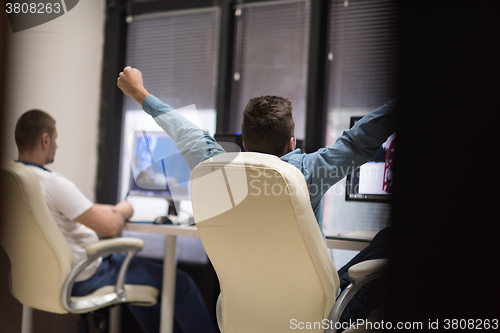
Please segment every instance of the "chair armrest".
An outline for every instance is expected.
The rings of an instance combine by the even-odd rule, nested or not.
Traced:
[[[216,307],[216,317],[218,326],[220,333],[225,333],[222,325],[222,321],[221,306],[221,293],[220,293],[217,300]]]
[[[71,313],[78,313],[85,309],[88,312],[107,306],[124,302],[126,301],[125,284],[125,277],[128,266],[133,256],[143,248],[144,243],[141,239],[127,238],[116,238],[99,241],[86,247],[88,257],[82,260],[75,265],[64,282],[61,293],[61,303],[64,309]],[[71,292],[77,276],[89,265],[97,259],[101,257],[120,252],[126,252],[126,256],[121,267],[116,283],[114,292],[109,294],[103,295],[87,300],[78,301],[74,302],[71,298]]]
[[[334,323],[338,322],[343,311],[356,292],[365,284],[373,280],[386,274],[388,265],[388,259],[376,259],[374,260],[369,260],[356,264],[349,268],[348,272],[351,279],[352,283],[344,289],[338,298],[329,316],[329,320]],[[325,333],[335,333],[336,331],[335,324],[334,327],[325,331]]]
[[[116,247],[137,247],[138,249],[142,249],[144,245],[144,241],[136,238],[131,238],[120,237],[116,238],[102,240],[97,242],[89,245],[85,248],[86,252],[89,256],[101,251]]]
[[[387,269],[388,265],[388,259],[375,259],[373,260],[369,260],[361,262],[349,268],[348,273],[353,283],[362,279],[376,275],[380,276],[384,274]]]

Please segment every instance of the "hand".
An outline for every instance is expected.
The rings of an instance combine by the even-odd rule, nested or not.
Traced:
[[[133,214],[134,211],[132,205],[127,201],[124,201],[120,202],[114,206],[115,210],[116,211],[122,215],[125,220],[129,219]]]
[[[147,91],[144,87],[143,82],[142,73],[138,70],[129,66],[124,68],[123,72],[120,72],[119,76],[117,80],[117,86],[122,90],[124,94],[130,96],[141,105],[145,97],[149,95]]]

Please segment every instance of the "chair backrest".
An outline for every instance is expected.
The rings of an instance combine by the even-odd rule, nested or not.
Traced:
[[[201,240],[218,276],[221,289],[221,313],[224,332],[288,332],[298,322],[321,323],[331,312],[339,286],[338,275],[320,232],[309,199],[309,194],[303,174],[296,168],[272,155],[253,153],[228,153],[219,155],[198,165],[192,172],[191,192],[194,216]],[[321,326],[310,332],[323,332]]]
[[[0,244],[6,252],[10,260],[11,266],[12,289],[14,296],[23,304],[41,310],[56,313],[68,313],[63,308],[60,302],[60,295],[62,286],[71,269],[74,259],[73,253],[70,247],[53,218],[45,201],[37,176],[32,170],[21,163],[10,161],[3,161],[0,168],[1,200],[3,207],[3,213],[0,234]]]

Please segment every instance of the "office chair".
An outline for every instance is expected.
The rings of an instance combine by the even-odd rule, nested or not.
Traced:
[[[218,276],[221,291],[217,305],[217,317],[219,328],[224,333],[243,332],[289,332],[303,323],[320,323],[308,332],[336,332],[335,325],[322,326],[323,320],[337,322],[344,308],[356,291],[365,283],[381,275],[386,265],[386,260],[367,261],[351,267],[350,272],[353,283],[336,298],[339,287],[339,277],[320,231],[309,200],[309,193],[303,174],[296,168],[272,155],[245,152],[222,154],[205,161],[194,168],[191,178],[191,192],[194,216],[199,235]]]
[[[31,332],[32,308],[57,314],[74,313],[87,313],[101,308],[124,303],[133,303],[137,305],[150,306],[155,305],[159,290],[149,286],[125,284],[125,274],[130,260],[144,245],[143,240],[131,238],[119,238],[103,240],[86,247],[88,258],[74,264],[73,252],[53,218],[45,201],[37,176],[32,170],[21,163],[10,161],[3,161],[0,168],[1,200],[4,210],[0,236],[0,243],[9,257],[11,265],[11,293],[23,306],[23,315],[22,332]],[[84,268],[98,258],[117,252],[127,252],[127,257],[122,267],[115,286],[105,286],[84,297],[72,297],[71,292],[75,279]],[[110,332],[119,330],[119,323],[116,319],[120,313],[112,310],[110,324]]]

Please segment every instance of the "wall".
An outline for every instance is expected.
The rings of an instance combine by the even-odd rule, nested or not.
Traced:
[[[4,83],[6,103],[3,111],[5,120],[0,140],[3,144],[3,159],[17,159],[17,150],[14,140],[14,130],[15,124],[20,115],[29,109],[38,108],[50,113],[57,121],[59,147],[55,162],[47,168],[62,173],[74,182],[89,199],[93,200],[96,174],[100,91],[104,34],[105,0],[82,0],[69,12],[55,20],[34,28],[13,34],[9,25],[6,32],[9,43],[7,47],[7,76]],[[1,331],[8,333],[20,332],[22,305],[11,296],[8,285],[10,263],[4,251],[0,248],[0,321]],[[34,333],[76,331],[77,315],[56,315],[35,310],[33,328]],[[3,24],[6,16],[1,16]],[[98,332],[93,327],[90,332]]]
[[[5,145],[5,159],[17,159],[17,150],[14,140],[14,130],[15,124],[20,115],[29,109],[36,108],[44,110],[55,118],[58,132],[58,149],[54,163],[47,167],[52,170],[60,172],[73,181],[89,199],[93,200],[96,174],[101,68],[102,64],[104,20],[105,21],[104,0],[79,1],[73,9],[57,19],[37,27],[15,33],[8,31],[9,44],[6,86],[6,121],[2,140]]]

